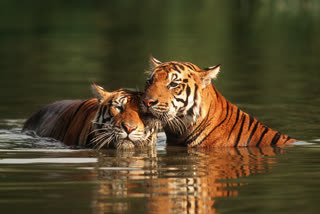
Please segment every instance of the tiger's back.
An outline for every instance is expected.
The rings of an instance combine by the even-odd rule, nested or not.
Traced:
[[[47,105],[43,107],[37,112],[32,115],[26,122],[23,127],[23,131],[34,131],[38,135],[42,137],[48,137],[53,138],[65,143],[67,145],[83,145],[87,143],[88,134],[89,134],[92,128],[91,125],[91,121],[94,117],[97,111],[98,107],[97,99],[90,99],[86,100],[64,100],[55,102]]]
[[[217,147],[230,146],[236,147],[249,146],[257,146],[282,145],[296,141],[296,140],[287,135],[283,134],[268,127],[255,118],[240,109],[240,108],[233,104],[220,94],[216,88],[212,84],[208,87],[214,95],[215,104],[214,108],[209,108],[208,115],[212,115],[205,118],[199,126],[210,126],[210,131],[201,133],[201,137],[197,132],[192,132],[186,137],[185,142],[186,143],[193,147],[199,145],[202,147],[212,146],[213,145]],[[197,136],[197,141],[193,138]]]

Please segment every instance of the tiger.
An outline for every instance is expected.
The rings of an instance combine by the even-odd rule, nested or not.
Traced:
[[[142,98],[141,108],[143,112],[151,114],[160,120],[167,137],[167,144],[191,147],[232,147],[253,146],[282,145],[291,143],[297,140],[279,132],[271,129],[230,102],[226,98],[221,95],[211,81],[216,78],[220,70],[221,64],[203,69],[189,62],[185,62],[171,61],[163,63],[151,56],[150,60],[152,68],[146,81],[145,90],[144,94]]]
[[[37,112],[32,115],[24,124],[23,131],[30,134],[34,133],[39,136],[53,138],[66,144],[72,146],[77,145],[99,149],[104,148],[129,149],[151,147],[157,140],[157,132],[160,123],[147,114],[143,114],[138,107],[141,100],[142,92],[138,92],[125,89],[120,89],[110,92],[92,82],[92,91],[95,98],[84,100],[63,100],[52,103],[43,107]]]

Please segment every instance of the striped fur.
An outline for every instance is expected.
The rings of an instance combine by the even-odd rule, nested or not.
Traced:
[[[153,118],[140,112],[139,107],[141,97],[141,93],[122,89],[112,92],[107,92],[102,88],[93,84],[93,92],[97,98],[85,100],[64,100],[53,103],[43,107],[29,118],[24,125],[23,131],[29,132],[31,131],[42,137],[48,137],[56,139],[68,145],[79,145],[97,148],[108,147],[112,147],[120,149],[126,149],[138,147],[152,146],[152,142],[156,142],[156,136],[159,123]]]
[[[65,143],[67,145],[84,145],[87,141],[88,135],[92,129],[91,122],[98,108],[97,99],[91,99],[87,100],[66,100],[58,101],[43,107],[37,112],[32,115],[24,124],[23,131],[34,131],[38,136],[45,137],[50,137],[58,140]]]
[[[207,147],[211,146],[222,147],[258,146],[275,145],[280,145],[294,142],[296,140],[269,128],[251,116],[241,110],[222,96],[215,87],[211,84],[211,80],[215,78],[220,70],[220,65],[203,69],[198,68],[196,65],[186,62],[177,62],[173,61],[164,63],[158,61],[151,57],[151,62],[154,66],[146,83],[146,89],[143,98],[143,103],[142,108],[144,112],[150,112],[161,121],[167,136],[168,144],[181,145],[192,147]]]

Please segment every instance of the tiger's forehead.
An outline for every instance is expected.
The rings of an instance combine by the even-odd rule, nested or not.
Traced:
[[[187,70],[196,71],[201,70],[197,66],[191,63],[187,62],[182,62],[170,61],[172,62],[167,62],[160,65],[155,68],[155,72],[160,71],[160,70],[164,71],[168,73],[174,71],[181,72]]]
[[[167,62],[160,65],[155,68],[150,77],[151,79],[156,74],[158,78],[165,79],[171,79],[178,76],[183,76],[188,75],[193,72],[196,72],[200,70],[200,68],[193,64],[188,62],[182,62],[170,61],[172,62]]]
[[[112,100],[112,104],[120,104],[118,105],[123,104],[123,105],[125,104],[129,101],[130,103],[131,98],[130,100],[130,96],[126,96],[121,94],[116,94],[118,95],[114,96]]]
[[[124,89],[120,89],[118,90],[113,92],[113,94],[107,99],[102,103],[105,105],[124,105],[128,103],[134,103],[134,104],[139,102],[140,96],[138,92],[135,92]]]

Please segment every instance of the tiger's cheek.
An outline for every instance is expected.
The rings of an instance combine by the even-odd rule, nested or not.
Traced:
[[[122,120],[121,115],[117,115],[113,117],[112,123],[113,127],[121,127],[121,122]]]
[[[165,98],[168,94],[169,92],[165,85],[161,82],[157,83],[155,83],[151,85],[150,86],[146,91],[145,93],[147,98],[158,100],[161,102],[161,101],[165,100]]]

